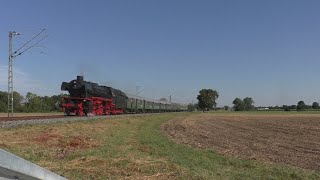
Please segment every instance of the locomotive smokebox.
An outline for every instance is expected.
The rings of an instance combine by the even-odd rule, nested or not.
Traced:
[[[84,79],[83,76],[77,76],[77,81],[81,83],[85,80]]]

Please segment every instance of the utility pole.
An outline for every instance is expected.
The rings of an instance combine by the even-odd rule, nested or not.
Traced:
[[[41,32],[40,32],[16,51],[13,51],[13,37],[17,35],[21,35],[22,34],[14,31],[10,31],[9,34],[9,56],[8,75],[8,117],[13,117],[14,108],[13,104],[14,100],[13,93],[13,59],[18,56],[24,53],[38,44],[46,38],[49,36],[47,35],[39,40],[30,46],[28,47],[25,46],[27,45],[41,35],[45,30],[44,28]]]
[[[169,97],[170,105],[171,103],[171,94]]]
[[[13,57],[14,59],[13,52],[13,38],[15,35],[19,35],[21,34],[14,31],[10,31],[9,34],[9,57],[8,74],[8,117],[13,116],[13,110],[14,112],[13,105]]]

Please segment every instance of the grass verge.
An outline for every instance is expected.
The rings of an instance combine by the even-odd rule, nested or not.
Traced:
[[[303,170],[296,168],[286,167],[222,156],[211,150],[206,150],[196,149],[175,143],[171,141],[162,133],[160,128],[161,124],[172,118],[181,118],[192,114],[184,113],[167,114],[138,117],[117,118],[112,119],[45,125],[35,125],[11,129],[0,129],[0,147],[49,169],[70,179],[182,179],[320,179],[320,173],[312,171]]]

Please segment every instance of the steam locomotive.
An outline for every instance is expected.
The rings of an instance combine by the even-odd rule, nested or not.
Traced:
[[[63,97],[63,102],[61,103],[61,107],[64,111],[66,115],[74,114],[80,116],[92,114],[99,115],[107,115],[129,113],[159,112],[183,111],[187,111],[187,106],[174,103],[166,103],[162,102],[150,101],[144,99],[133,97],[131,97],[120,90],[111,87],[105,86],[101,86],[96,83],[85,81],[84,80],[83,76],[77,76],[77,78],[69,82],[63,82],[61,86],[61,90],[70,92],[68,96]]]

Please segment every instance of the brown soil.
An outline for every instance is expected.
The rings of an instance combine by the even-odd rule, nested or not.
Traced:
[[[51,129],[46,132],[32,134],[34,136],[31,140],[41,146],[47,147],[54,148],[57,150],[56,155],[59,159],[64,159],[67,155],[72,154],[73,151],[78,150],[84,149],[88,149],[99,146],[99,143],[88,136],[80,135],[64,136],[55,129]]]
[[[69,136],[67,137],[59,134],[53,131],[49,131],[49,132],[42,133],[34,136],[36,136],[37,137],[33,138],[33,141],[39,144],[44,145],[48,147],[53,147],[68,148],[66,147],[73,148],[83,149],[88,148],[95,147],[96,145],[92,140],[90,137],[85,136],[81,135],[77,135]]]
[[[175,142],[182,143],[195,147],[213,149],[222,154],[236,156],[242,158],[266,161],[275,163],[291,165],[307,169],[316,170],[320,170],[320,115],[252,115],[248,116],[234,115],[224,115],[203,114],[189,117],[185,119],[174,119],[163,125],[163,129]]]

